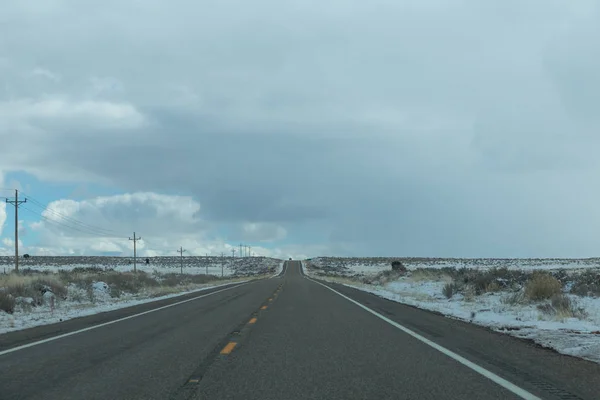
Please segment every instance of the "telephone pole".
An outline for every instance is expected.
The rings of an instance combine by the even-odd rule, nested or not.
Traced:
[[[208,277],[208,267],[209,263],[208,265],[209,262],[208,253],[204,253],[206,254],[206,273],[205,273]]]
[[[19,260],[18,247],[18,209],[19,205],[27,202],[27,199],[21,200],[18,199],[18,190],[15,190],[15,200],[10,200],[6,197],[6,203],[9,204],[14,205],[15,209],[15,272],[18,273]]]
[[[251,247],[252,248],[250,245],[248,249],[249,251],[249,256],[252,257]]]
[[[130,238],[128,239],[133,241],[134,251],[134,273],[138,272],[137,271],[136,265],[137,261],[137,247],[136,245],[137,241],[141,240],[143,238],[139,237],[136,238],[136,234],[134,231],[133,236],[133,238]]]
[[[224,254],[225,253],[221,252],[221,268],[222,272],[221,277],[225,276],[224,275]]]
[[[183,253],[187,250],[184,250],[181,246],[180,249],[178,251],[180,254],[180,262],[181,274],[183,274]]]
[[[243,257],[243,253],[242,246],[244,245],[240,244],[239,247],[240,247],[239,256],[242,257]]]

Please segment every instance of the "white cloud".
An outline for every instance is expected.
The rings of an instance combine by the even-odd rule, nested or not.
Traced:
[[[257,242],[271,242],[284,239],[288,232],[282,227],[275,224],[267,223],[245,223],[242,227],[242,240]]]
[[[31,73],[31,75],[36,76],[42,77],[46,79],[48,79],[55,82],[59,82],[61,80],[60,76],[57,75],[46,69],[38,67],[36,67]]]
[[[88,100],[78,101],[68,100],[64,98],[55,97],[43,99],[22,99],[0,103],[0,117],[17,124],[22,123],[38,124],[42,127],[44,123],[53,122],[57,120],[63,123],[84,120],[90,125],[99,124],[104,127],[139,128],[144,124],[144,117],[132,104],[103,101],[94,101]]]
[[[40,238],[39,242],[30,244],[22,250],[35,254],[55,255],[62,254],[101,254],[107,252],[123,255],[131,255],[133,251],[133,244],[131,240],[134,230],[138,238],[142,238],[137,244],[138,256],[176,255],[179,248],[183,247],[188,255],[231,255],[231,249],[238,249],[236,244],[229,244],[223,239],[210,234],[211,225],[200,219],[200,204],[188,196],[176,196],[145,192],[101,197],[80,201],[64,199],[51,202],[45,210],[41,211],[42,220],[29,224],[30,229],[37,232]],[[245,240],[262,241],[268,242],[283,239],[286,233],[284,228],[271,224],[252,224],[246,223],[239,226],[239,231],[247,234]],[[252,247],[253,254],[262,256],[289,257],[299,257],[305,250],[294,246],[271,248],[256,245]]]

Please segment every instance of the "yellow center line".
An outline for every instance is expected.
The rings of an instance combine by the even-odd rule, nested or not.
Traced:
[[[236,342],[230,342],[221,350],[220,354],[224,354],[226,355],[231,353],[237,344]]]
[[[267,306],[265,305],[261,307],[262,310],[267,309]]]
[[[258,319],[254,317],[249,320],[249,324],[254,324],[257,320]]]

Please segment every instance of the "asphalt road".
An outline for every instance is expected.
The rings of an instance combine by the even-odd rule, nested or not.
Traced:
[[[342,285],[320,283],[303,277],[298,262],[288,262],[283,276],[239,285],[232,285],[196,294],[29,330],[0,335],[0,399],[259,399],[263,400],[326,399],[569,399],[600,399],[600,365],[555,353],[524,341],[383,299]]]

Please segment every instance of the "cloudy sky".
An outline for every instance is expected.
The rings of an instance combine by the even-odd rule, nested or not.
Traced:
[[[218,254],[244,242],[261,255],[303,257],[326,255],[469,257],[597,257],[600,239],[600,1],[506,0],[253,1],[63,0],[0,0],[0,196],[9,196],[18,187],[29,200],[20,210],[23,250],[35,254],[130,254],[133,231],[142,236],[141,254],[175,254],[180,245],[191,254]],[[0,206],[0,254],[12,252],[14,224],[13,209]]]

